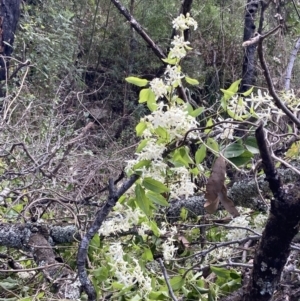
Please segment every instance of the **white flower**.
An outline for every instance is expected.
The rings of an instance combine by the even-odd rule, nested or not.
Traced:
[[[164,83],[162,79],[156,78],[150,82],[150,85],[151,89],[154,93],[156,98],[157,99],[161,97],[162,97],[167,94],[167,87]]]
[[[198,27],[198,25],[196,21],[191,17],[190,18],[190,14],[188,12],[186,15],[186,23],[189,27],[193,26],[194,28],[195,31]]]
[[[191,43],[188,41],[184,41],[184,37],[182,36],[176,35],[171,43],[173,45],[175,46],[173,47],[189,47],[187,46]]]
[[[248,232],[246,229],[242,229],[236,228],[238,229],[232,229],[227,233],[226,238],[228,240],[237,240],[245,238],[247,236]],[[245,228],[249,227],[249,224],[250,222],[245,215],[243,215],[238,217],[237,217],[230,222],[229,225],[235,227],[233,226],[241,227],[245,227]]]
[[[117,278],[118,282],[122,283],[125,287],[129,287],[137,283],[142,292],[144,297],[149,294],[152,290],[151,283],[151,278],[144,274],[138,261],[133,257],[131,262],[126,261],[123,256],[124,252],[121,243],[115,243],[110,246],[109,251],[110,262],[107,263],[113,271],[115,277]]]
[[[186,53],[186,51],[184,47],[174,46],[176,47],[171,48],[170,51],[170,58],[176,58],[180,59],[184,57],[185,57]]]
[[[173,66],[167,65],[167,66],[166,70],[164,74],[165,74],[165,78],[168,85],[172,85],[176,86],[181,85],[181,79],[185,77],[184,76],[180,70],[178,66]]]
[[[192,26],[194,27],[194,30],[196,30],[198,26],[196,21],[191,17],[189,13],[188,14],[187,12],[186,17],[182,14],[181,14],[176,18],[172,21],[173,27],[174,28],[177,30],[185,30]]]
[[[128,207],[126,207],[118,203],[117,203],[115,211],[112,212],[110,218],[104,221],[100,229],[99,230],[99,234],[105,236],[109,236],[110,234],[129,230],[134,226],[138,224],[140,217],[143,217],[144,215],[141,210],[137,208],[133,210],[132,208]]]
[[[219,138],[222,140],[227,139],[231,140],[235,137],[233,137],[234,128],[238,126],[237,125],[230,123],[223,123],[215,127],[218,129],[223,131],[215,137],[218,139]],[[221,121],[232,121],[232,119],[230,118],[223,120],[222,118],[218,118],[220,122]]]
[[[183,167],[178,167],[176,168],[172,168],[169,170],[173,172],[172,177],[173,180],[174,178],[174,182],[170,184],[170,197],[176,199],[177,199],[182,196],[188,197],[194,194],[194,189],[196,188],[195,184],[191,181],[191,177],[189,172],[187,168]]]
[[[236,116],[240,117],[240,116],[248,114],[247,108],[245,104],[245,103],[242,98],[237,95],[235,96],[234,96],[229,100],[228,109],[235,113]]]
[[[177,30],[184,30],[189,28],[187,24],[186,23],[186,19],[184,15],[182,14],[179,15],[179,16],[172,21],[173,27],[174,28]]]
[[[163,256],[165,260],[167,263],[174,258],[175,253],[178,248],[174,246],[174,239],[171,237],[169,237],[162,245],[163,252]]]
[[[254,93],[251,93],[250,98],[251,99],[247,98],[246,101],[251,101],[251,107],[257,114],[256,110],[257,112],[259,107],[261,110],[264,105],[266,105],[267,106],[271,104],[273,99],[268,93],[264,92],[264,96],[259,88],[258,90],[257,90],[257,95],[254,95]]]

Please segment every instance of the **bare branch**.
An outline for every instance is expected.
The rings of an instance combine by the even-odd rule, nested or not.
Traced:
[[[84,291],[87,293],[89,301],[96,301],[96,293],[95,289],[93,285],[88,277],[85,265],[87,254],[89,244],[91,240],[100,228],[102,224],[112,209],[116,204],[118,200],[136,181],[139,177],[138,175],[134,174],[124,183],[118,191],[115,190],[113,178],[109,180],[109,196],[107,202],[103,206],[97,213],[94,221],[91,226],[83,237],[79,247],[77,258],[78,275]]]
[[[171,297],[173,301],[178,301],[178,300],[175,295],[173,291],[169,280],[169,276],[168,275],[162,259],[160,258],[159,257],[158,261],[161,267],[163,275],[167,285],[169,291],[170,297]]]

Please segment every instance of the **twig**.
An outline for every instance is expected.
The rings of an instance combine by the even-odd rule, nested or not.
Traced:
[[[160,258],[159,257],[158,261],[161,267],[163,275],[167,285],[169,292],[170,296],[174,301],[178,301],[178,300],[174,294],[174,293],[171,286],[167,272],[162,259]]]
[[[158,58],[161,60],[166,58],[166,55],[160,48],[151,38],[145,31],[139,23],[130,13],[121,3],[120,1],[116,0],[111,0],[112,2],[122,15],[128,20],[130,24],[135,30],[146,42],[150,47]],[[186,103],[190,102],[187,96],[183,87],[179,85],[178,90],[178,91],[181,97]],[[195,102],[192,103],[195,105]]]
[[[88,296],[88,301],[96,301],[96,292],[94,287],[88,276],[85,263],[86,263],[87,253],[90,241],[98,231],[112,209],[116,204],[119,198],[136,182],[140,175],[133,174],[117,191],[115,188],[113,179],[109,179],[109,194],[107,202],[103,206],[97,213],[94,221],[91,226],[83,237],[78,250],[77,259],[78,275],[83,289]]]
[[[275,32],[280,28],[281,28],[281,25],[278,25],[277,27],[263,35],[259,36],[258,43],[258,54],[262,69],[263,69],[265,78],[267,83],[269,92],[273,99],[277,107],[282,110],[297,127],[300,127],[300,122],[297,118],[292,112],[281,100],[277,94],[275,90],[267,64],[264,57],[263,48],[263,40],[267,37]]]

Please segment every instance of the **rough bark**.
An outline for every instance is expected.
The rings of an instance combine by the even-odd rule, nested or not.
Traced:
[[[242,73],[242,80],[240,90],[240,92],[244,92],[248,90],[253,85],[255,66],[255,59],[256,45],[252,44],[244,48],[245,53],[244,54]],[[258,9],[259,1],[253,0],[247,0],[245,11],[244,24],[244,31],[243,42],[250,40],[254,35],[256,27],[255,24],[255,19]]]
[[[81,285],[78,279],[76,279],[77,274],[72,269],[56,260],[56,256],[53,250],[53,242],[70,242],[78,235],[75,227],[71,225],[65,226],[58,226],[48,227],[44,225],[29,224],[0,224],[0,246],[19,249],[27,252],[31,252],[38,267],[41,267],[44,277],[52,286],[55,290],[55,296],[58,298],[70,299],[72,300],[80,298],[80,291]]]
[[[265,174],[274,197],[271,202],[271,208],[268,220],[254,258],[254,264],[251,279],[247,288],[247,291],[242,300],[247,301],[255,300],[260,301],[267,301],[271,299],[276,288],[280,280],[281,274],[290,252],[290,244],[293,238],[299,232],[300,210],[300,196],[299,192],[300,186],[300,180],[288,186],[283,186],[281,180],[274,165],[265,137],[263,128],[261,124],[256,131],[256,137],[259,148]]]
[[[45,279],[51,283],[56,292],[55,295],[57,298],[64,299],[75,300],[80,298],[81,289],[81,285],[76,273],[69,267],[67,265],[61,264],[56,260],[56,256],[52,248],[52,247],[43,235],[39,233],[32,233],[29,239],[28,244],[33,254],[34,259],[38,266],[39,267],[46,267],[42,270]]]
[[[256,137],[262,160],[263,166],[267,181],[274,197],[271,201],[271,207],[268,220],[255,254],[252,274],[247,284],[237,291],[222,299],[222,301],[261,301],[298,300],[299,294],[299,288],[297,284],[293,288],[290,282],[279,287],[283,270],[290,253],[290,246],[293,239],[299,231],[300,211],[300,181],[299,177],[290,184],[283,186],[279,172],[275,168],[270,152],[269,146],[267,145],[262,124],[256,131]]]
[[[14,36],[17,26],[20,14],[20,0],[0,0],[0,81],[4,80],[7,78],[9,63],[9,58],[13,52],[13,48]]]

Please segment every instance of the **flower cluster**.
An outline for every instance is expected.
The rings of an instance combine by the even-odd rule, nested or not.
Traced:
[[[147,116],[143,119],[147,122],[147,127],[148,131],[153,132],[160,127],[164,128],[168,134],[168,143],[175,139],[182,138],[187,131],[198,126],[199,125],[195,118],[189,115],[187,110],[186,105],[179,105],[169,106],[161,102],[158,105],[158,109]]]
[[[235,228],[237,229],[232,229],[227,233],[226,238],[228,240],[237,240],[242,239],[246,237],[248,233],[248,231],[247,229]],[[237,217],[230,222],[229,225],[233,227],[241,227],[248,228],[250,224],[250,221],[248,217],[244,215],[240,215],[242,216]]]
[[[181,14],[176,18],[172,21],[173,27],[174,28],[177,30],[184,30],[188,29],[188,28],[193,26],[194,28],[194,30],[196,30],[198,26],[197,22],[191,17],[189,13],[187,13],[185,17],[183,14]]]
[[[193,128],[197,127],[198,123],[195,118],[189,115],[185,106],[186,105],[168,106],[161,101],[158,105],[158,109],[141,120],[147,124],[147,127],[142,134],[142,138],[147,139],[147,141],[143,149],[138,153],[136,153],[136,159],[127,161],[126,171],[128,172],[139,162],[143,160],[151,160],[151,165],[149,168],[143,167],[138,170],[143,172],[141,177],[151,177],[161,182],[165,182],[165,175],[169,174],[172,181],[169,182],[170,188],[170,194],[171,198],[178,198],[183,195],[186,197],[193,194],[195,186],[191,179],[190,173],[187,168],[182,166],[170,167],[164,162],[163,154],[166,149],[166,144],[178,139],[183,138],[186,132]],[[156,134],[156,129],[162,129],[166,133],[163,142],[160,135]],[[191,134],[192,137],[197,134]]]
[[[174,258],[175,253],[178,248],[174,246],[175,238],[174,239],[175,235],[177,235],[178,232],[176,227],[174,226],[175,227],[171,227],[169,232],[162,230],[161,229],[161,233],[166,232],[164,233],[168,233],[168,237],[166,241],[162,244],[163,254],[164,259],[167,263]]]
[[[152,90],[154,92],[156,100],[166,95],[168,91],[166,86],[162,79],[156,78],[150,82],[151,91]]]
[[[147,296],[152,290],[151,281],[150,277],[144,274],[138,261],[134,258],[132,258],[130,263],[124,259],[124,251],[120,242],[112,243],[109,248],[109,252],[110,262],[108,263],[112,270],[119,283],[123,284],[125,289],[134,285],[139,285],[139,290],[143,297]]]
[[[103,223],[99,231],[99,235],[108,236],[122,231],[126,231],[130,230],[134,226],[138,225],[140,218],[144,217],[145,216],[139,208],[133,209],[129,207],[124,206],[119,203],[118,202],[114,208],[114,210],[111,214],[110,218],[103,222]],[[142,229],[144,230],[144,231],[149,229],[149,227],[147,227],[147,229],[145,224]]]
[[[231,118],[224,119],[220,117],[217,119],[221,122],[225,122],[221,124],[216,126],[216,129],[218,129],[220,133],[217,134],[216,138],[219,139],[223,140],[227,139],[232,140],[235,138],[233,136],[234,130],[237,126],[236,124],[232,124],[233,119]]]
[[[186,50],[189,49],[187,45],[189,44],[189,42],[185,42],[183,37],[181,36],[175,36],[174,39],[175,40],[170,43],[175,46],[170,49],[170,58],[175,58],[180,59],[186,56],[187,53]]]

